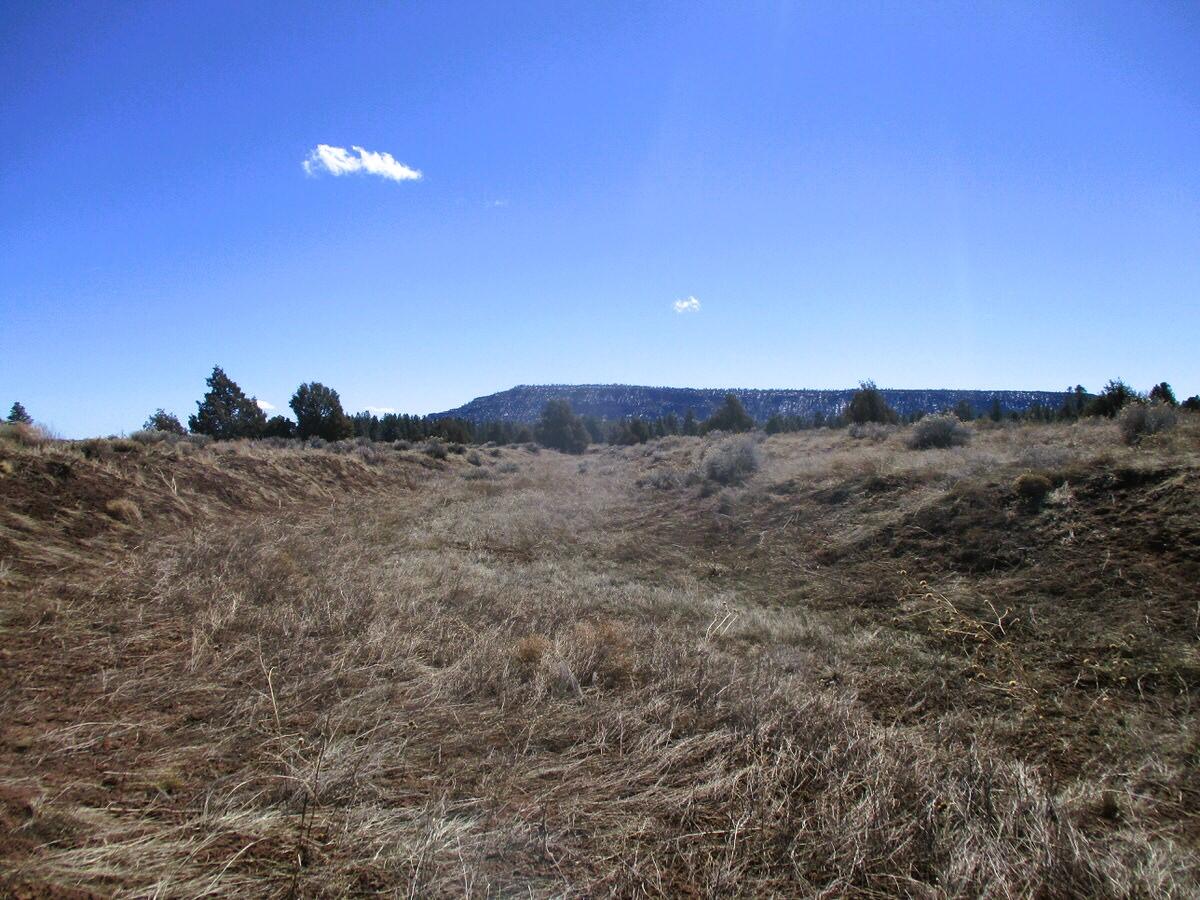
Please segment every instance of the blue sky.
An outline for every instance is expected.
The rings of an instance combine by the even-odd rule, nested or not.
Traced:
[[[16,400],[67,437],[135,429],[154,407],[190,414],[213,363],[281,411],[299,382],[318,379],[340,390],[345,405],[429,413],[518,383],[619,382],[705,387],[844,387],[868,377],[888,387],[1058,388],[1120,376],[1141,389],[1167,378],[1181,394],[1200,393],[1200,7],[1194,4],[630,3],[15,3],[0,12],[0,328],[0,404]],[[367,170],[336,175],[305,160],[320,145],[386,154]],[[675,302],[695,297],[700,308],[676,312]]]

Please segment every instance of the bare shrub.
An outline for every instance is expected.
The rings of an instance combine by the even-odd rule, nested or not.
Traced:
[[[423,452],[432,458],[442,460],[446,459],[448,455],[448,451],[446,445],[436,437],[428,441],[423,448]]]
[[[939,448],[947,448],[965,445],[971,437],[971,430],[952,414],[938,414],[924,417],[912,426],[905,442],[909,448],[921,450]]]
[[[736,485],[742,483],[759,469],[761,463],[758,449],[753,437],[734,437],[723,440],[709,451],[704,460],[703,466],[705,479],[723,485]]]
[[[660,469],[651,472],[636,481],[638,487],[646,487],[658,490],[670,490],[679,487],[683,482],[682,474],[672,470]]]
[[[1139,443],[1144,437],[1164,432],[1174,428],[1178,420],[1178,415],[1173,408],[1165,404],[1150,404],[1135,402],[1124,406],[1119,415],[1119,425],[1124,442],[1132,446]]]
[[[471,465],[477,467],[483,465],[483,459],[480,453],[476,450],[472,450],[466,454],[466,461]]]

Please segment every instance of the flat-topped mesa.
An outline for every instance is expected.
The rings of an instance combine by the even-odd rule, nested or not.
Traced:
[[[566,399],[577,414],[612,420],[634,417],[653,419],[672,414],[682,418],[690,409],[698,420],[708,418],[730,392],[738,396],[748,413],[761,423],[775,414],[811,418],[817,415],[834,416],[843,410],[857,389],[699,389],[612,384],[608,385],[523,385],[475,399],[455,409],[434,414],[434,418],[455,417],[475,422],[497,421],[536,422],[548,400]],[[1069,395],[1063,391],[920,389],[880,389],[887,403],[902,416],[951,410],[966,400],[975,416],[989,413],[998,399],[1001,413],[1023,412],[1037,405],[1053,410],[1059,409]]]

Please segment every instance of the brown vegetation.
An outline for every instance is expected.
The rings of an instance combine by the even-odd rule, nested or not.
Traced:
[[[773,437],[718,453],[710,439],[677,437],[575,457],[517,449],[436,459],[416,449],[272,449],[262,444],[0,445],[0,625],[4,655],[0,743],[0,893],[70,890],[146,895],[655,895],[1188,896],[1198,889],[1200,758],[1191,699],[1199,688],[1200,426],[1184,414],[1176,428],[1130,448],[1114,422],[981,428],[967,447],[910,451],[904,428],[867,441],[826,429]],[[739,476],[717,492],[693,475],[727,454]],[[113,529],[110,504],[125,500],[143,515]],[[1036,508],[1018,477],[1038,472]]]

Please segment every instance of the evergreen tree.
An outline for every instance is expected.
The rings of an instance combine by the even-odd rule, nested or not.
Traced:
[[[162,408],[157,408],[147,419],[143,425],[143,429],[163,432],[180,435],[186,434],[186,430],[178,418],[173,414],[165,412]]]
[[[1195,412],[1200,412],[1200,395],[1193,395],[1185,400],[1181,405],[1184,409]]]
[[[24,406],[19,401],[13,403],[6,421],[11,423],[28,424],[32,424],[32,418],[27,412]]]
[[[541,419],[536,429],[537,441],[544,446],[569,453],[582,453],[589,445],[589,435],[581,419],[574,414],[568,401],[558,399],[549,401],[544,408]]]
[[[864,424],[870,422],[885,424],[893,424],[899,421],[897,414],[887,403],[873,381],[868,380],[860,383],[860,388],[852,397],[846,409],[846,416],[852,424]]]
[[[401,438],[400,425],[400,417],[394,413],[387,413],[382,418],[380,424],[380,440],[387,442],[392,442]]]
[[[955,405],[954,414],[961,421],[971,421],[974,417],[974,413],[970,401],[964,398]]]
[[[351,418],[352,423],[353,433],[354,437],[366,438],[370,440],[374,439],[373,435],[378,432],[378,420],[371,412],[363,412],[357,413]]]
[[[264,428],[263,437],[286,438],[294,438],[296,435],[296,426],[291,420],[281,415],[275,415],[268,420]]]
[[[707,432],[717,430],[728,432],[742,432],[752,430],[755,424],[753,420],[745,410],[739,398],[731,393],[726,395],[723,403],[703,425],[703,430]]]
[[[698,426],[695,414],[693,409],[689,407],[685,414],[682,427],[683,434],[690,436],[695,436],[698,432]]]
[[[993,397],[990,407],[989,414],[989,419],[994,422],[1000,422],[1002,418],[1002,409],[999,397]]]
[[[1164,381],[1153,387],[1150,392],[1149,397],[1150,401],[1159,403],[1174,407],[1179,404],[1170,385]]]
[[[604,441],[606,432],[603,421],[594,416],[583,416],[583,422],[592,443],[600,443]]]
[[[227,440],[260,436],[266,423],[266,417],[253,398],[246,395],[238,385],[227,376],[219,366],[214,366],[213,372],[206,381],[209,389],[202,400],[197,402],[198,412],[188,418],[189,429],[194,433],[206,434],[218,440]]]
[[[1092,416],[1115,417],[1125,405],[1138,399],[1137,393],[1120,379],[1112,379],[1105,387],[1101,393],[1090,401],[1084,411],[1085,415]]]
[[[316,436],[332,442],[350,437],[354,432],[354,426],[343,410],[338,392],[320,383],[315,382],[302,384],[298,387],[289,404],[296,418],[298,436],[302,439]]]

